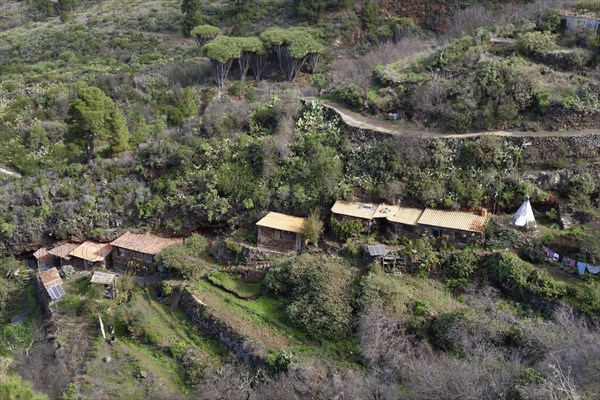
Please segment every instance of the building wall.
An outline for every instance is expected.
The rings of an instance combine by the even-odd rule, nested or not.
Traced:
[[[130,262],[134,262],[143,268],[149,268],[153,265],[154,261],[154,256],[143,253],[117,247],[113,247],[112,255],[113,257],[113,264],[114,268],[121,269],[127,269]]]
[[[426,226],[422,225],[416,226],[410,226],[396,223],[392,223],[396,236],[408,237],[413,240],[423,237],[428,237],[436,239],[439,243],[443,242],[452,243],[458,245],[470,245],[480,243],[483,241],[484,237],[483,233],[477,233],[459,230]]]
[[[284,252],[296,251],[297,235],[296,233],[283,231],[259,226],[258,229],[257,244],[266,248]]]
[[[89,264],[87,261],[77,257],[72,257],[70,263],[74,268],[82,270],[89,270],[93,268],[97,268],[106,269],[108,264],[106,260],[104,261],[100,261]]]

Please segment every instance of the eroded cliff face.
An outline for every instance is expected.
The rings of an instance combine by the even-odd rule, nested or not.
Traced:
[[[470,5],[476,4],[477,2],[466,0],[381,0],[380,14],[384,20],[388,18],[397,17],[410,17],[420,26],[438,33],[444,32],[447,28],[454,14],[460,9]],[[515,3],[515,0],[497,0],[493,3]]]

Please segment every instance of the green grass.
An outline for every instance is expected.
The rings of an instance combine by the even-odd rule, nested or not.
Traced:
[[[235,318],[234,324],[240,321],[249,321],[249,324],[244,325],[245,333],[250,337],[265,333],[267,337],[275,335],[285,337],[289,342],[288,350],[294,354],[296,361],[302,364],[310,364],[314,358],[325,359],[337,365],[348,365],[360,352],[357,338],[352,336],[341,340],[321,341],[311,338],[308,333],[293,325],[287,317],[285,307],[285,299],[266,294],[255,300],[244,300],[203,280],[198,280],[191,285],[191,289],[204,300],[201,293],[211,293],[213,298],[218,299],[218,305],[219,309],[215,309],[215,303],[209,304],[209,310],[217,316],[223,315],[223,319]],[[251,332],[254,328],[259,332]]]
[[[261,283],[246,283],[241,278],[222,272],[216,271],[209,274],[207,278],[210,282],[230,292],[243,299],[257,299],[262,293],[262,287]]]

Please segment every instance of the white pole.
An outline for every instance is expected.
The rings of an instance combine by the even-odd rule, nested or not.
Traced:
[[[106,337],[103,323],[101,318],[99,315],[99,321],[102,334],[102,335],[104,339],[105,341],[106,339]]]

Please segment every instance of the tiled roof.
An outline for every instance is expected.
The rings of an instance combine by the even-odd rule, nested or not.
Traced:
[[[473,232],[483,232],[487,218],[473,213],[452,211],[426,209],[418,220],[418,224],[421,225],[459,230]]]
[[[55,268],[51,268],[47,270],[40,272],[40,278],[42,283],[46,289],[50,288],[50,287],[62,284],[62,280],[57,269]]]
[[[57,246],[49,250],[48,252],[53,255],[61,258],[69,260],[70,258],[69,254],[79,246],[79,243],[76,243],[68,242]]]
[[[407,225],[417,225],[419,219],[425,210],[417,208],[399,207],[395,214],[387,218],[390,222],[402,224]]]
[[[378,208],[378,205],[370,203],[349,202],[338,200],[331,208],[332,213],[336,214],[365,219],[369,220],[373,219],[376,212]]]
[[[118,238],[110,243],[113,246],[152,255],[158,254],[163,249],[171,245],[183,243],[183,238],[165,238],[149,233],[140,234],[132,233],[128,231]]]
[[[284,231],[298,233],[303,233],[306,222],[306,218],[297,217],[279,213],[273,212],[269,212],[268,214],[259,221],[255,225]]]
[[[89,261],[93,262],[102,261],[110,254],[112,250],[112,246],[107,243],[98,243],[91,241],[86,241],[80,245],[76,248],[68,255],[79,258]]]

